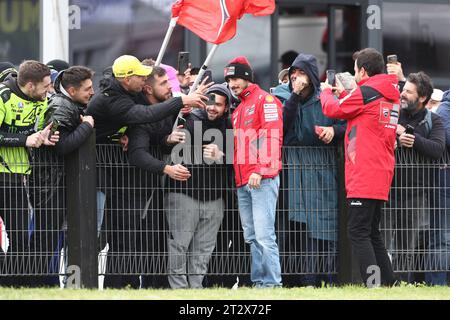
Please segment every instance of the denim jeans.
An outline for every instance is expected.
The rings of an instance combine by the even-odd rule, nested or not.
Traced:
[[[250,244],[252,262],[251,267],[251,281],[258,287],[276,287],[281,286],[281,270],[278,246],[276,242],[275,227],[276,206],[277,202],[280,181],[278,176],[274,178],[262,179],[260,189],[251,189],[246,185],[237,189],[239,210],[245,241]]]

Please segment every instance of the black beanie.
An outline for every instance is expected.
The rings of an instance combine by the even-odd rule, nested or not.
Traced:
[[[11,73],[17,73],[17,71],[12,63],[8,62],[0,62],[0,82],[3,82],[7,76],[8,75]]]
[[[50,69],[53,69],[57,71],[58,72],[68,69],[70,67],[68,63],[65,61],[57,59],[50,61],[46,64]]]
[[[225,67],[224,74],[225,80],[227,83],[229,78],[239,78],[253,82],[253,71],[247,58],[243,56],[240,56],[230,61],[229,64]]]

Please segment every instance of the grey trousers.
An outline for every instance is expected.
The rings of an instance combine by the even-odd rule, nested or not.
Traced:
[[[168,278],[170,286],[174,289],[185,288],[202,288],[203,278],[207,271],[210,258],[216,244],[217,236],[223,218],[224,210],[224,200],[220,198],[213,201],[202,201],[194,199],[182,193],[169,193],[166,198],[166,216],[169,229],[168,246],[169,256],[168,260],[169,264],[168,269],[169,274]]]

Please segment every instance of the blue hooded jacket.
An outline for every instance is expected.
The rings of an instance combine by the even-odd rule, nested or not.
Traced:
[[[337,172],[334,148],[309,148],[285,148],[285,162],[293,169],[288,172],[288,185],[289,219],[296,222],[306,223],[310,238],[337,241]],[[328,118],[323,114],[320,99],[320,87],[319,72],[316,58],[308,54],[299,54],[289,69],[289,79],[294,69],[302,69],[308,76],[314,90],[311,96],[302,102],[301,96],[292,92],[292,87],[290,83],[277,86],[273,93],[283,104],[284,144],[288,146],[319,146],[323,147],[328,146],[319,139],[315,132],[314,126],[333,126],[335,130],[335,136],[334,141],[343,136],[345,131],[345,124],[337,120]]]
[[[444,92],[442,100],[436,112],[441,118],[445,128],[446,132],[446,142],[447,150],[449,150],[450,152],[450,89],[445,92]]]

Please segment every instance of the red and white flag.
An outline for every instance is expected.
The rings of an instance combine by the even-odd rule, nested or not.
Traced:
[[[172,18],[178,18],[177,23],[185,27],[207,42],[218,44],[225,42],[233,38],[236,34],[237,22],[244,14],[250,14],[257,16],[271,15],[275,9],[275,0],[178,0],[172,7]]]

